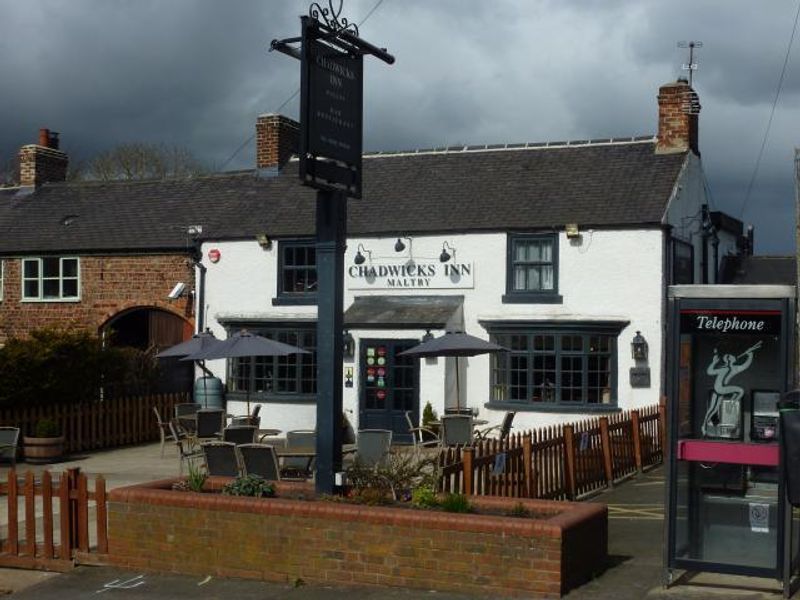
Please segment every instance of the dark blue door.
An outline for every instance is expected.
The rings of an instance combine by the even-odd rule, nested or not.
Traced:
[[[401,443],[411,443],[405,412],[411,411],[412,421],[417,424],[419,415],[419,358],[398,356],[398,354],[418,344],[419,340],[362,339],[360,345],[360,395],[359,418],[360,428],[371,428],[388,429],[393,431],[393,441]]]

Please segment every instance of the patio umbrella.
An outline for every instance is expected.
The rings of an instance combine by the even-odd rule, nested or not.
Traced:
[[[219,342],[208,348],[187,356],[181,360],[203,360],[229,358],[265,356],[287,356],[293,354],[308,354],[308,350],[273,340],[243,330],[234,334],[227,339]],[[247,405],[247,413],[250,414],[249,398],[250,390],[248,385],[246,397]]]
[[[222,343],[214,335],[210,330],[194,334],[189,340],[182,342],[163,351],[157,354],[157,358],[185,357],[197,353],[208,350]],[[214,375],[205,367],[205,361],[199,359],[196,361],[206,377]],[[203,381],[204,392],[206,392],[206,379],[204,376]],[[203,396],[207,406],[207,393]]]
[[[462,332],[446,332],[443,336],[424,342],[398,354],[398,356],[434,357],[456,357],[456,399],[457,409],[460,409],[459,359],[460,358],[501,351],[508,351],[507,348]]]

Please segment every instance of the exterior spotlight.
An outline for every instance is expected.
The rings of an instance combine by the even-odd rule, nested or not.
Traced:
[[[395,252],[402,252],[405,248],[406,247],[402,240],[398,237],[394,247]]]
[[[354,262],[356,265],[360,265],[364,263],[366,259],[362,251],[365,253],[370,253],[363,246],[362,244],[358,244],[357,253],[354,258]]]
[[[448,261],[452,258],[451,254],[447,250],[449,249],[451,253],[455,253],[455,249],[445,241],[443,244],[443,248],[441,253],[439,257],[440,262],[444,263]]]
[[[644,337],[642,336],[640,331],[637,331],[631,343],[632,358],[635,360],[647,360],[648,356],[648,344]]]
[[[434,339],[434,337],[430,330],[426,330],[426,333],[422,336],[421,340],[422,344],[430,341]]]

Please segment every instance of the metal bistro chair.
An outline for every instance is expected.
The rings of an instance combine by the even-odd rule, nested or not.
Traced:
[[[253,475],[261,477],[268,481],[278,481],[281,479],[280,470],[277,457],[274,446],[265,444],[253,443],[239,444],[236,449],[239,455],[244,475]]]
[[[194,447],[191,441],[183,435],[179,431],[176,425],[176,420],[174,419],[168,422],[168,427],[178,449],[179,455],[179,475],[182,475],[184,462],[191,464],[193,460],[202,458],[203,454],[202,449]]]
[[[414,447],[418,449],[421,448],[436,447],[440,445],[441,441],[437,433],[429,429],[422,427],[417,427],[414,423],[411,416],[411,411],[406,411],[405,416],[408,426],[409,433],[411,434]]]
[[[510,433],[516,412],[508,411],[505,414],[501,424],[478,430],[475,433],[478,438],[482,440],[486,438],[491,434],[497,430],[497,440],[502,441],[506,440]]]
[[[392,437],[392,431],[383,429],[364,429],[358,431],[357,440],[356,461],[363,466],[376,468],[387,464],[389,459]]]
[[[211,476],[216,476],[239,477],[241,473],[241,468],[236,450],[236,446],[233,442],[215,441],[201,443],[201,448],[204,456],[207,473]]]
[[[443,415],[441,419],[441,425],[442,433],[441,438],[443,446],[460,446],[471,445],[473,441],[473,419],[472,415],[452,414],[447,415]]]
[[[281,470],[281,476],[286,477],[299,478],[306,479],[311,475],[314,458],[305,456],[297,457],[284,456],[282,461]],[[287,432],[286,439],[286,445],[287,449],[300,448],[316,448],[316,432],[312,430],[294,430]]]
[[[257,427],[253,425],[233,425],[226,427],[223,431],[222,440],[228,442],[232,442],[238,445],[243,444],[254,443],[257,431]]]
[[[0,429],[0,458],[9,459],[11,463],[12,467],[16,466],[16,457],[20,430],[18,427],[2,426]]]
[[[196,426],[195,437],[200,441],[219,440],[224,427],[225,411],[220,409],[199,409],[196,414]]]
[[[153,410],[157,420],[157,425],[159,429],[161,449],[161,458],[164,458],[164,449],[166,440],[177,441],[173,436],[172,432],[169,427],[169,421],[163,421],[157,407],[153,405]],[[186,436],[180,429],[176,429],[176,434],[180,436]]]

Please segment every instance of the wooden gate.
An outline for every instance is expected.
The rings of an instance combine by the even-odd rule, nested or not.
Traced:
[[[101,563],[108,550],[105,479],[99,475],[94,481],[94,491],[88,490],[88,477],[77,468],[54,474],[44,470],[38,477],[31,470],[21,476],[11,469],[5,482],[0,482],[0,495],[5,496],[7,523],[0,530],[0,567],[9,567],[63,571],[69,570],[77,563]],[[95,519],[89,518],[93,510]]]

